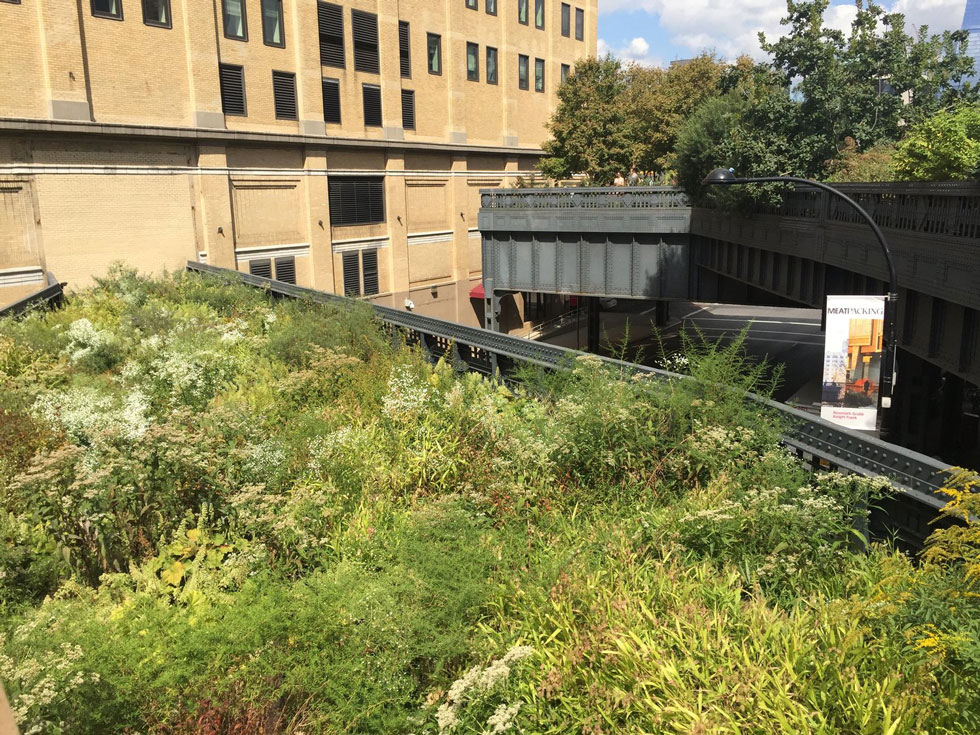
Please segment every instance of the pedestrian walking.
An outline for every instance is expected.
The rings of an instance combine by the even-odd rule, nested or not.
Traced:
[[[629,187],[633,187],[639,185],[639,176],[635,168],[636,167],[632,167],[627,182]]]
[[[619,171],[616,175],[613,182],[613,186],[618,187],[622,187],[626,185],[626,182],[621,171]]]

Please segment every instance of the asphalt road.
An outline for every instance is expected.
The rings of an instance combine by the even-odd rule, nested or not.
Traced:
[[[728,344],[745,330],[744,349],[748,355],[758,360],[765,360],[771,365],[784,365],[784,370],[781,383],[774,396],[777,401],[797,403],[806,408],[819,401],[823,365],[824,337],[820,329],[821,315],[819,311],[810,309],[717,304],[677,303],[671,307],[671,325],[663,334],[664,350],[668,352],[680,350],[682,331],[692,338]],[[656,343],[649,343],[647,350]]]

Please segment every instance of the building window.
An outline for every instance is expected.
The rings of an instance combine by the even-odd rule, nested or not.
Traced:
[[[273,260],[268,258],[251,260],[249,262],[249,274],[252,275],[275,280],[294,285],[296,284],[296,280],[295,257],[289,256],[287,257],[278,257]],[[275,273],[273,276],[273,262],[275,267]]]
[[[564,84],[570,73],[570,65],[566,64],[561,64],[561,68],[560,79],[562,84]]]
[[[486,0],[486,13],[492,15],[497,15],[497,0]]]
[[[238,40],[247,40],[247,23],[244,0],[222,0],[224,33],[227,38]]]
[[[519,55],[519,62],[518,66],[519,76],[519,88],[523,90],[529,90],[529,57],[525,55]]]
[[[384,181],[383,177],[343,177],[329,179],[328,191],[331,225],[336,226],[385,223]]]
[[[266,45],[278,47],[284,47],[283,18],[282,0],[261,0],[261,10],[263,30],[263,40]]]
[[[242,66],[219,64],[219,79],[223,113],[227,115],[245,116],[247,114],[244,79],[244,70]]]
[[[321,65],[341,68],[345,68],[345,59],[343,25],[343,10],[341,6],[324,2],[317,2],[320,59]]]
[[[544,29],[545,25],[545,7],[544,9],[545,0],[535,0],[535,27],[539,29]]]
[[[580,41],[584,40],[584,10],[576,8],[575,17],[575,38]]]
[[[325,123],[341,124],[341,105],[339,84],[339,80],[333,79],[322,79],[323,114]]]
[[[564,37],[570,37],[571,29],[571,6],[565,3],[561,3],[561,35]]]
[[[281,71],[272,71],[274,102],[275,115],[277,119],[297,120],[297,112],[295,74]]]
[[[401,90],[402,117],[402,127],[406,130],[416,130],[415,100],[415,93],[411,90]]]
[[[442,74],[441,55],[441,36],[436,34],[427,33],[427,47],[428,69],[430,74]]]
[[[122,20],[123,19],[122,4],[122,0],[91,0],[91,8],[93,16]]]
[[[400,71],[401,77],[406,78],[411,78],[411,62],[410,39],[410,23],[399,20],[399,49]]]
[[[272,277],[272,260],[267,258],[265,259],[257,259],[248,261],[250,275],[271,279]]]
[[[529,0],[518,0],[518,19],[520,24],[528,25],[529,19],[528,21]]]
[[[354,70],[372,73],[379,73],[378,21],[376,14],[356,10],[352,10],[351,13],[354,54]]]
[[[466,47],[466,57],[467,79],[470,81],[479,81],[479,47],[477,43],[467,42]]]
[[[381,91],[380,86],[364,84],[362,87],[363,108],[364,114],[364,125],[367,127],[381,127],[383,123],[382,120],[382,110]]]
[[[496,48],[491,47],[487,47],[486,52],[486,81],[490,84],[498,84],[498,52]]]
[[[377,295],[379,292],[378,263],[376,248],[359,251],[345,252],[342,257],[343,263],[344,294],[350,297]]]
[[[465,0],[465,4],[468,9],[478,10],[478,0]]]
[[[170,0],[142,0],[142,7],[144,24],[159,27],[168,28],[172,27]]]
[[[545,63],[543,59],[539,59],[535,58],[535,92],[544,92],[545,88]]]

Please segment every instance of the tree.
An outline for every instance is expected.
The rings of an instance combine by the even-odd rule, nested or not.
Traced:
[[[900,145],[896,159],[896,169],[900,180],[948,181],[980,178],[980,106],[962,104],[957,109],[942,111],[916,125]]]
[[[824,26],[824,15],[830,0],[787,0],[787,16],[782,20],[791,30],[772,44],[760,33],[761,48],[772,55],[772,65],[799,101],[802,126],[817,144],[807,167],[808,175],[818,175],[824,161],[837,157],[849,137],[854,140],[859,153],[887,141],[900,140],[906,124],[923,119],[956,100],[977,98],[976,89],[960,84],[973,70],[973,61],[966,53],[967,34],[954,31],[931,37],[924,26],[915,39],[906,33],[904,14],[886,12],[872,0],[855,0],[857,14],[849,35]]]
[[[590,58],[578,63],[573,72],[558,90],[559,106],[549,122],[549,129],[553,137],[542,146],[547,156],[541,162],[541,170],[547,176],[557,179],[567,178],[578,173],[586,173],[598,186],[610,183],[618,170],[627,170],[631,162],[631,140],[622,96],[625,88],[625,77],[620,63],[610,56],[603,59]]]
[[[674,154],[677,136],[685,121],[703,101],[719,94],[718,85],[726,66],[712,55],[705,53],[686,63],[673,65],[666,69],[646,67],[634,64],[626,68],[624,96],[632,140],[631,163],[643,170],[663,171],[674,168]]]

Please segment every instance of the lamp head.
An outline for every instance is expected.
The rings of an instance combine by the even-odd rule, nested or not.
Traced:
[[[717,168],[707,175],[701,184],[706,186],[711,185],[736,183],[738,180],[732,168]]]

